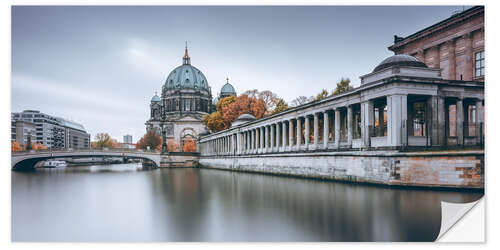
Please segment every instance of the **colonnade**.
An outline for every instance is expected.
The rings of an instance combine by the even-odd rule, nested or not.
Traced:
[[[483,99],[465,99],[453,97],[431,96],[422,96],[402,94],[393,94],[355,103],[347,103],[343,106],[325,107],[319,107],[315,110],[306,110],[301,114],[299,110],[267,119],[263,119],[217,133],[204,138],[200,142],[200,150],[203,155],[235,155],[258,154],[278,152],[296,152],[300,151],[364,149],[383,147],[396,147],[404,145],[424,146],[449,145],[451,140],[447,137],[455,138],[455,144],[465,143],[464,121],[470,121],[472,116],[468,107],[473,104],[475,122],[483,122]],[[427,130],[418,134],[413,132],[414,127],[413,123],[421,110],[414,110],[413,105],[421,102],[427,107],[421,124]],[[454,125],[450,125],[450,105],[456,105]],[[457,132],[451,133],[451,128]]]

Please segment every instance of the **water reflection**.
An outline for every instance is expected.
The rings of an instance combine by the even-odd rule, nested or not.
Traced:
[[[438,236],[441,220],[440,201],[457,202],[470,202],[480,198],[483,194],[420,190],[396,189],[272,176],[203,169],[164,169],[145,171],[137,164],[50,169],[26,173],[12,172],[12,233],[14,241],[432,241]]]

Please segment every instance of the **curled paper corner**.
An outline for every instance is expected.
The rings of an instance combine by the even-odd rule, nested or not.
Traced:
[[[483,199],[478,200],[473,202],[467,203],[453,203],[441,201],[441,216],[442,214],[441,222],[441,226],[439,234],[435,241],[441,241],[442,236],[446,234],[451,228],[475,206]]]

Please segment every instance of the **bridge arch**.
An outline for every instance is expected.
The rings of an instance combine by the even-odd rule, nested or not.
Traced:
[[[161,156],[159,153],[140,152],[126,151],[122,152],[112,151],[87,151],[81,152],[75,151],[73,152],[44,152],[22,153],[13,153],[11,159],[11,166],[12,170],[28,170],[33,169],[38,162],[47,160],[51,159],[64,158],[84,158],[107,157],[122,157],[138,159],[148,160],[152,162],[156,168],[160,166]]]

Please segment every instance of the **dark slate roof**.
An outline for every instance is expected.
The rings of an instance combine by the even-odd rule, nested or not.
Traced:
[[[418,67],[427,68],[427,65],[416,58],[412,56],[404,54],[397,54],[399,55],[394,55],[389,57],[384,60],[377,66],[375,68],[372,72],[376,72],[386,68],[388,68],[392,66],[407,66]]]
[[[401,42],[411,38],[417,36],[422,33],[444,24],[454,19],[462,17],[474,11],[483,9],[484,11],[484,6],[474,6],[456,14],[454,14],[450,17],[432,25],[425,28],[405,37],[401,37],[395,36],[395,40],[393,45],[388,48],[391,48]]]

